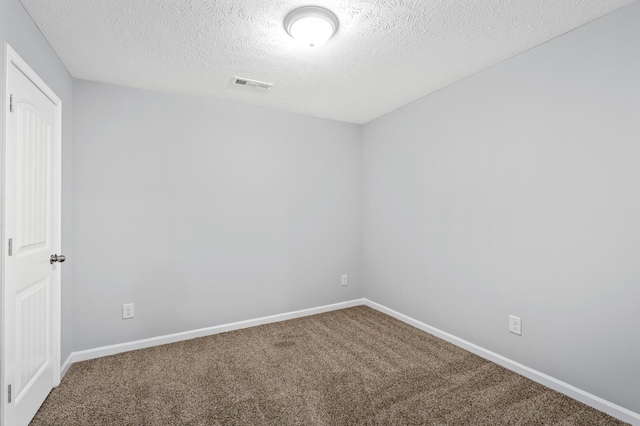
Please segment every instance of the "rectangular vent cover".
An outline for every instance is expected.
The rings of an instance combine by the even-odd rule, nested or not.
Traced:
[[[255,80],[239,77],[234,77],[234,82],[235,84],[247,87],[259,88],[260,89],[268,90],[274,85],[271,83],[263,82]]]

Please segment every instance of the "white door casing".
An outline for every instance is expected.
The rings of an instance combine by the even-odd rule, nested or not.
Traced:
[[[60,264],[50,262],[51,254],[60,254],[61,138],[61,101],[9,45],[5,45],[4,100],[4,134],[2,170],[3,183],[2,188],[2,360],[2,424],[19,426],[28,424],[52,388],[60,382]]]

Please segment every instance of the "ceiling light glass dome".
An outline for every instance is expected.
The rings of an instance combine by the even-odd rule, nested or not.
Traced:
[[[322,45],[334,35],[338,28],[338,18],[330,11],[321,7],[309,6],[297,9],[288,14],[284,23],[286,31],[297,41],[302,44],[311,47],[317,47]]]

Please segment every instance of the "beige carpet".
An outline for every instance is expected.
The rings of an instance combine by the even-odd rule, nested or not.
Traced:
[[[615,425],[624,423],[441,340],[367,307],[357,307],[338,311],[131,352],[74,364],[58,388],[53,390],[33,421],[32,425],[420,425],[493,425],[508,424]]]

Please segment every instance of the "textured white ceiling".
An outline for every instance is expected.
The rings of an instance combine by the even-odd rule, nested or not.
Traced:
[[[286,0],[21,0],[26,8],[74,77],[140,88],[178,93],[200,95],[355,123],[363,123],[588,22],[631,2],[633,0],[318,0],[313,2]],[[284,32],[283,19],[290,10],[309,4],[327,7],[340,19],[340,30],[326,45],[313,49],[299,46]],[[245,88],[232,84],[233,75],[274,83],[271,91]]]

